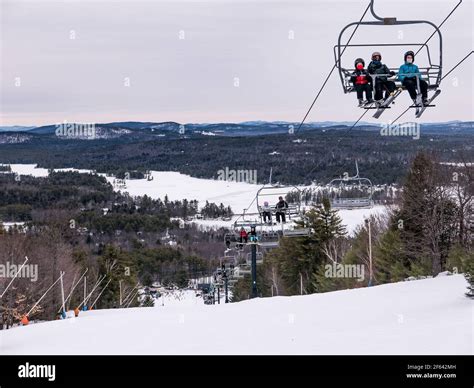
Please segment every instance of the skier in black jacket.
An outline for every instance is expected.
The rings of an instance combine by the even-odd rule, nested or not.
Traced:
[[[286,211],[288,208],[288,203],[284,200],[282,196],[280,196],[278,201],[275,207],[276,209],[276,219],[278,223],[280,223],[280,219],[284,224],[286,221]]]
[[[386,65],[381,62],[382,57],[379,51],[372,54],[372,60],[368,66],[368,70],[369,74],[377,76],[375,77],[375,94],[374,98],[379,104],[383,102],[382,99],[384,89],[385,91],[385,99],[387,99],[391,93],[395,91],[396,87],[395,82],[388,80],[388,76],[394,76],[395,72],[391,71]]]

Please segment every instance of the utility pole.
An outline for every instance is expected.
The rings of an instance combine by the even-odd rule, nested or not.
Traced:
[[[300,276],[300,294],[303,295],[303,278],[301,273],[299,274]]]
[[[369,251],[369,280],[368,285],[369,287],[372,286],[373,275],[373,271],[372,252],[372,247],[371,228],[371,224],[369,219],[365,219],[368,229]]]
[[[256,243],[252,243],[251,246],[251,264],[252,284],[252,291],[251,298],[255,298],[258,296],[257,285],[256,257],[256,253],[257,247]]]
[[[228,281],[227,272],[224,272],[224,279],[225,295],[225,303],[226,303],[230,302],[228,300]]]

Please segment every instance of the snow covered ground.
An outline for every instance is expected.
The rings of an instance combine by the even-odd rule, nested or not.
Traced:
[[[466,282],[461,274],[366,288],[303,296],[264,298],[229,304],[205,305],[189,291],[180,299],[169,296],[162,307],[160,300],[153,308],[140,308],[101,310],[82,313],[78,318],[35,324],[0,332],[0,354],[250,354],[423,354],[473,354],[473,302],[464,296]]]
[[[257,192],[261,185],[252,184],[243,182],[232,182],[220,180],[201,179],[174,172],[164,172],[152,171],[153,180],[140,179],[132,180],[126,180],[126,188],[122,190],[133,196],[141,196],[146,195],[155,199],[159,198],[164,199],[166,194],[170,200],[194,199],[199,201],[199,207],[205,206],[206,201],[218,203],[222,203],[226,206],[230,206],[235,213],[242,213],[246,208],[248,213],[257,212],[256,202],[253,201]],[[384,206],[375,206],[371,209],[340,210],[339,213],[349,233],[353,233],[357,225],[363,223],[364,219],[372,214],[379,214],[385,211]],[[38,177],[48,176],[48,170],[43,168],[36,168],[36,164],[10,164],[12,171],[21,175],[32,175]],[[231,227],[237,217],[233,217],[231,221],[213,220],[200,220],[192,221],[206,229],[220,227]],[[270,204],[276,204],[278,195],[273,195],[267,191],[268,195],[260,197],[262,201],[268,200]],[[90,173],[90,170],[78,170],[70,169],[54,169],[58,171],[78,171],[82,173]],[[114,177],[105,177],[113,185]],[[284,193],[292,188],[288,188],[277,192]],[[300,186],[301,189],[309,186]]]

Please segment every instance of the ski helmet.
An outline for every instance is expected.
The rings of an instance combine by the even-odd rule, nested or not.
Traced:
[[[365,68],[365,61],[361,58],[357,58],[354,63],[354,67],[356,68],[358,63],[362,63],[362,64]]]
[[[414,52],[410,50],[411,51],[407,51],[404,55],[404,60],[406,63],[407,57],[408,56],[412,56],[413,60],[413,63],[415,58],[415,54]]]
[[[380,52],[373,52],[371,58],[373,61],[374,59],[374,57],[379,56],[380,60],[379,58],[380,61],[382,59],[382,57]]]

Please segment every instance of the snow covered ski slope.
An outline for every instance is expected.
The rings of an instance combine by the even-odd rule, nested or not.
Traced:
[[[170,298],[152,308],[137,308],[84,312],[78,318],[35,324],[0,332],[0,354],[449,354],[473,354],[473,303],[464,296],[466,284],[462,274],[413,281],[313,295],[256,299],[243,302],[217,305],[206,305],[190,291],[186,292],[181,300]]]

